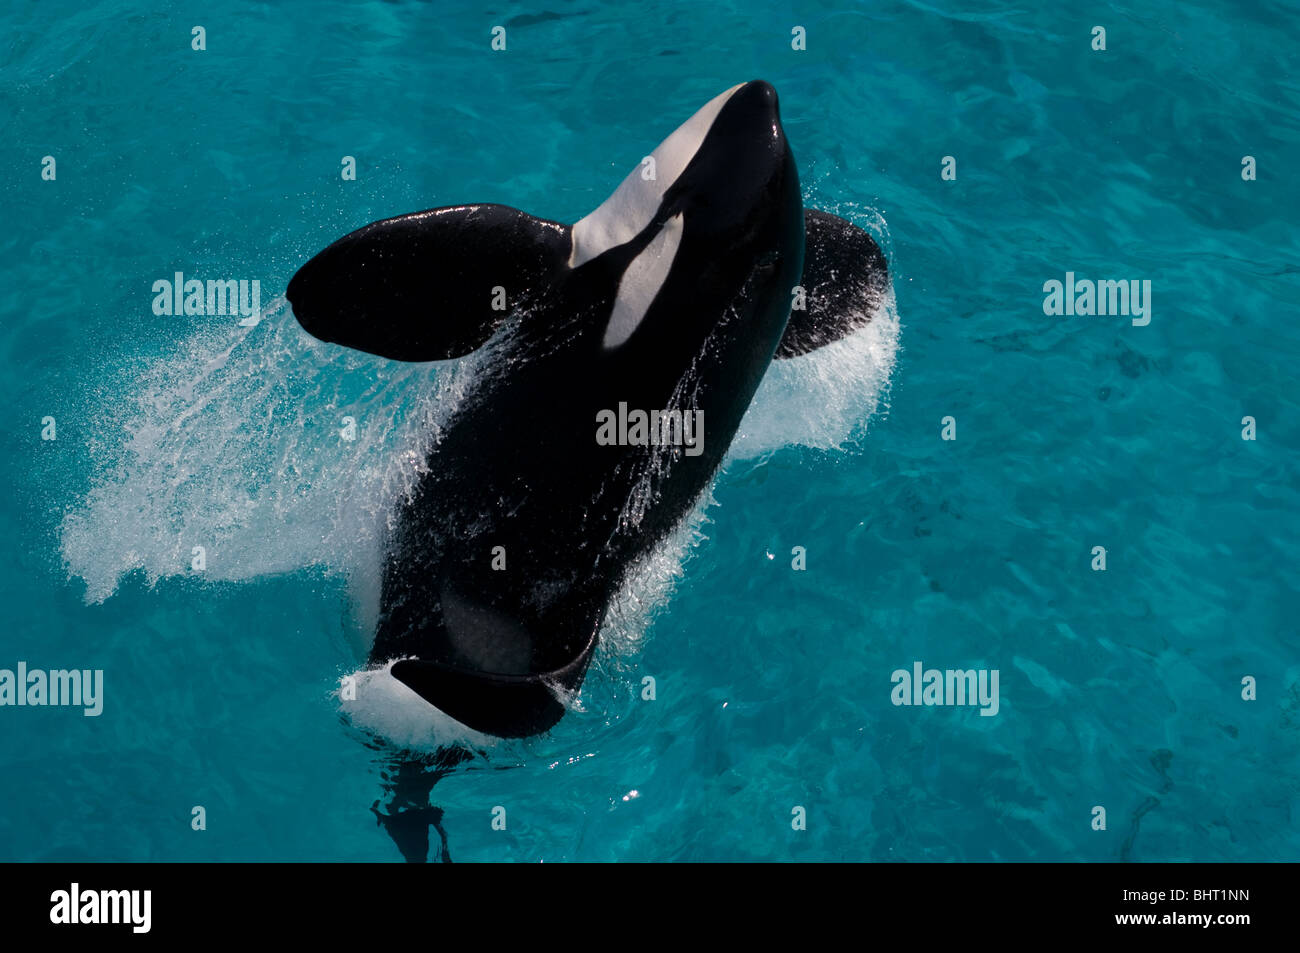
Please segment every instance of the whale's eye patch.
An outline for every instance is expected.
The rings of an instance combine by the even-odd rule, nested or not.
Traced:
[[[645,316],[668,276],[680,242],[684,216],[680,213],[668,219],[647,246],[629,263],[622,276],[603,340],[603,346],[607,349],[617,348],[633,334]]]
[[[632,240],[651,224],[668,191],[687,168],[704,142],[723,108],[734,93],[745,84],[740,84],[729,89],[709,102],[658,146],[651,155],[653,164],[644,161],[631,171],[612,195],[599,207],[572,226],[569,267],[576,268],[609,250]]]

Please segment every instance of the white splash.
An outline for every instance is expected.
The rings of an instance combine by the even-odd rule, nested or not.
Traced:
[[[443,746],[459,745],[478,750],[491,749],[501,743],[501,739],[477,732],[430,705],[414,691],[390,673],[395,660],[379,667],[361,669],[344,678],[344,682],[350,681],[345,692],[343,682],[335,693],[339,700],[340,713],[355,727],[399,747],[419,751],[431,751]]]
[[[827,450],[839,449],[861,437],[885,397],[896,357],[900,329],[892,288],[866,325],[854,333],[800,357],[772,362],[733,440],[728,455],[729,462],[762,458],[783,447],[798,445]]]
[[[122,433],[121,442],[101,438],[100,476],[83,505],[66,515],[61,532],[62,554],[68,571],[85,581],[87,603],[108,599],[126,574],[139,569],[152,587],[160,578],[192,574],[196,547],[203,547],[203,579],[233,582],[316,566],[341,572],[374,572],[394,503],[410,488],[442,426],[465,394],[485,350],[455,364],[421,365],[392,362],[315,341],[300,329],[279,301],[256,328],[228,322],[201,325],[176,354],[152,364],[128,389],[132,396],[124,409],[107,409],[95,428],[102,434]],[[358,594],[377,595],[377,578],[356,586]]]

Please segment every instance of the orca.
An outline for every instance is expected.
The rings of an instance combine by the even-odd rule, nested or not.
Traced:
[[[427,702],[475,731],[502,737],[534,736],[555,726],[584,679],[608,604],[632,566],[682,522],[710,483],[771,361],[799,357],[866,324],[890,287],[885,257],[868,233],[835,215],[804,208],[796,165],[782,127],[775,88],[758,80],[734,86],[709,101],[644,159],[600,206],[570,227],[494,203],[438,208],[374,222],[339,239],[301,266],[286,295],[302,328],[315,338],[393,360],[419,362],[453,360],[492,342],[488,361],[446,424],[394,522],[386,550],[379,618],[370,657]],[[598,440],[600,421],[629,408],[661,419],[699,421],[694,444],[642,439]]]

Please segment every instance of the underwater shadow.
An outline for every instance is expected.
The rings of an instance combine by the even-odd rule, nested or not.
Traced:
[[[407,863],[452,862],[446,832],[442,825],[443,811],[430,803],[432,789],[441,779],[454,772],[458,766],[475,756],[462,746],[443,747],[432,753],[404,750],[389,753],[381,762],[380,779],[384,796],[372,803],[370,810],[395,844]],[[436,832],[436,843],[430,832]]]

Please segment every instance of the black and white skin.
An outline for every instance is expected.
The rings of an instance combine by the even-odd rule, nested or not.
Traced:
[[[378,666],[396,659],[390,673],[437,709],[478,732],[505,737],[533,736],[554,726],[586,673],[608,605],[632,566],[685,519],[712,480],[771,361],[797,357],[862,327],[889,289],[885,259],[869,234],[837,216],[806,208],[772,85],[756,80],[733,87],[711,100],[660,144],[597,209],[570,227],[494,203],[440,208],[371,223],[334,242],[297,271],[286,292],[298,322],[318,339],[398,361],[453,361],[493,341],[493,367],[478,377],[452,416],[397,518],[384,558],[381,612],[369,659]],[[621,406],[657,414],[664,439],[614,444],[597,440],[598,420]],[[674,437],[671,422],[702,421],[693,447]]]

